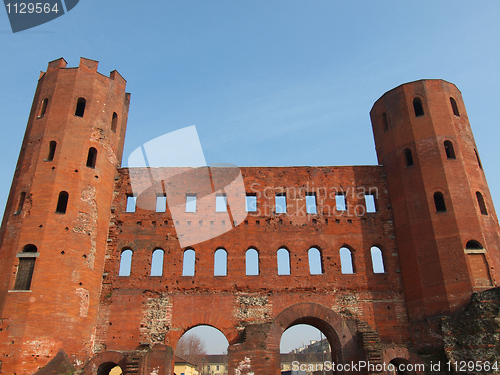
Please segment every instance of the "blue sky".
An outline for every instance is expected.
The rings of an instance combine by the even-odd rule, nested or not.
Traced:
[[[373,0],[344,1],[324,0],[201,0],[167,1],[82,0],[73,10],[58,19],[30,30],[12,34],[5,10],[0,9],[0,126],[4,135],[0,139],[1,166],[0,207],[5,205],[40,70],[46,70],[47,62],[64,56],[70,66],[77,66],[80,56],[100,61],[99,71],[105,75],[116,68],[128,82],[127,89],[132,94],[124,159],[140,145],[165,133],[195,124],[208,163],[224,162],[243,166],[356,165],[377,164],[369,114],[374,102],[385,92],[403,83],[424,78],[441,78],[455,83],[462,92],[494,202],[500,203],[500,179],[497,168],[500,129],[497,115],[500,81],[500,1],[423,1],[417,2]]]

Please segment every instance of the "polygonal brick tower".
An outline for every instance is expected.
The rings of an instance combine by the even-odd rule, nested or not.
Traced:
[[[371,111],[371,117],[379,163],[385,166],[389,195],[393,212],[396,237],[409,316],[415,332],[419,330],[418,325],[426,318],[455,312],[468,301],[472,293],[497,286],[499,281],[500,259],[498,222],[460,91],[452,84],[442,80],[421,80],[402,85],[384,94],[374,105]]]
[[[73,363],[84,361],[90,355],[98,307],[116,169],[121,161],[130,96],[125,91],[126,82],[115,70],[107,77],[97,72],[98,62],[81,58],[79,68],[66,68],[66,62],[62,58],[49,63],[47,71],[40,76],[5,212],[0,234],[0,310],[2,323],[0,341],[2,368],[3,372],[33,373],[52,359],[61,347],[69,354]]]

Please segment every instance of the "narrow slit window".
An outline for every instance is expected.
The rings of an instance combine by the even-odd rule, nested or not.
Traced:
[[[40,109],[38,117],[40,118],[44,116],[46,113],[48,102],[48,98],[46,98],[42,100]]]
[[[255,194],[247,194],[246,197],[245,204],[246,212],[256,212],[257,210],[257,198]]]
[[[387,118],[387,114],[384,112],[382,115],[382,127],[383,133],[386,133],[388,131],[389,127],[388,119]]]
[[[280,248],[277,252],[277,265],[278,275],[290,275],[290,257],[289,252],[288,250],[284,248]]]
[[[56,141],[50,141],[49,144],[49,151],[46,159],[44,160],[48,162],[53,161],[55,154],[57,144]]]
[[[133,251],[129,249],[126,249],[122,251],[120,259],[120,263],[119,272],[118,276],[130,276],[131,272],[131,267]]]
[[[351,249],[350,251],[347,247],[341,247],[340,252],[341,270],[342,274],[353,274],[354,272],[354,268]]]
[[[375,195],[373,194],[365,194],[365,202],[366,212],[369,213],[373,213],[377,212],[376,205]]]
[[[185,251],[184,250],[183,261],[183,271],[182,276],[194,276],[195,274],[195,252],[193,249],[189,249]]]
[[[246,275],[258,275],[259,273],[259,255],[257,250],[252,248],[247,250],[245,259],[246,261]]]
[[[477,199],[481,214],[484,215],[488,215],[488,214],[484,199],[482,194],[478,191],[476,194]]]
[[[161,276],[163,275],[163,271],[164,251],[161,249],[155,249],[152,254],[152,256],[151,271],[150,276]]]
[[[97,156],[97,152],[96,148],[92,147],[90,149],[89,147],[88,155],[87,159],[86,166],[90,168],[95,168],[96,164]]]
[[[440,192],[436,192],[434,195],[434,200],[436,211],[437,212],[446,212],[446,206],[443,194]]]
[[[450,101],[453,112],[454,115],[456,116],[460,116],[460,115],[457,104],[454,98],[452,97],[450,97]]]
[[[214,276],[227,276],[227,251],[221,248],[216,250],[214,254]]]
[[[16,214],[16,215],[21,213],[24,205],[26,194],[25,192],[21,192],[19,196],[18,204],[16,210],[14,214]]]
[[[339,211],[346,211],[347,209],[346,198],[344,194],[338,194],[335,196],[336,206],[336,210]]]
[[[448,140],[444,142],[444,146],[447,158],[450,159],[456,159],[456,156],[454,151],[454,147],[451,141]]]
[[[279,214],[280,213],[287,213],[287,207],[286,198],[286,194],[282,193],[280,193],[275,195],[275,213]]]
[[[306,198],[305,196],[306,206],[306,212],[309,214],[317,214],[317,210],[316,195],[315,193],[307,193]]]
[[[480,160],[480,158],[476,149],[474,149],[475,154],[477,162],[478,162],[478,167],[479,165],[480,169],[483,169],[482,164]]]
[[[424,115],[424,110],[423,106],[422,101],[420,98],[415,98],[413,101],[413,105],[416,118]]]
[[[82,117],[84,116],[85,109],[86,105],[86,101],[84,98],[80,98],[77,100],[77,104],[75,112],[75,116]]]
[[[58,198],[58,201],[56,209],[56,213],[66,214],[64,213],[66,213],[69,195],[66,191],[61,191]]]
[[[196,212],[196,210],[197,196],[188,194],[187,196],[186,194],[186,212]]]
[[[372,268],[374,273],[385,273],[385,269],[384,265],[383,256],[381,249],[375,246],[374,245],[371,249]]]
[[[111,124],[111,130],[114,132],[116,132],[117,128],[118,118],[118,116],[116,112],[113,112]]]
[[[308,250],[308,258],[310,274],[313,275],[320,275],[323,273],[322,268],[322,259],[320,250],[314,247],[313,247]]]
[[[216,197],[216,212],[227,212],[227,198],[225,194],[217,194]]]
[[[156,198],[156,212],[166,212],[166,197],[163,193],[162,195],[158,195]]]
[[[406,167],[413,166],[414,164],[412,153],[410,149],[408,148],[404,150],[404,154],[406,163]]]
[[[137,197],[136,197],[132,195],[127,195],[127,197],[126,212],[127,212],[131,213],[136,211],[136,205]]]

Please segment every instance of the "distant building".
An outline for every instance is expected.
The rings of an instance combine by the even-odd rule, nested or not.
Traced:
[[[327,339],[323,339],[321,340],[312,340],[309,345],[303,346],[299,348],[295,349],[292,350],[291,353],[315,353],[330,352],[331,350],[330,346]]]
[[[199,356],[193,357],[193,361],[197,363],[201,363],[201,375],[228,375],[228,357],[227,353],[222,355],[209,355]]]
[[[199,373],[196,368],[197,366],[194,364],[184,359],[177,356],[175,356],[174,373],[174,375],[199,375]]]

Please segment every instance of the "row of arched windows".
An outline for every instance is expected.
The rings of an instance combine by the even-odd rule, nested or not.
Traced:
[[[444,196],[442,192],[437,192],[433,195],[436,211],[437,212],[446,212],[446,204],[444,198]],[[488,215],[488,213],[482,193],[478,191],[476,193],[476,197],[479,209],[482,215]]]
[[[97,149],[93,147],[89,147],[86,163],[86,166],[90,168],[95,168],[97,159]],[[57,143],[56,141],[50,141],[49,144],[49,150],[47,156],[44,160],[44,161],[49,162],[53,161],[54,159]]]
[[[415,117],[420,117],[425,115],[423,103],[421,97],[415,97],[412,103]],[[451,96],[449,99],[452,111],[455,116],[460,117],[460,113],[455,99]],[[385,112],[382,115],[382,127],[383,133],[387,132],[389,128],[389,123],[388,118]]]
[[[77,101],[74,115],[78,117],[84,117],[86,105],[86,99],[80,96]],[[48,107],[49,99],[45,97],[41,102],[39,107],[38,118],[44,117],[47,111]],[[113,132],[116,132],[118,123],[118,114],[115,112],[113,112],[110,127]]]
[[[321,251],[315,247],[311,247],[308,251],[308,256],[309,270],[311,275],[319,275],[324,274],[322,256]],[[259,252],[254,248],[249,248],[245,254],[245,273],[249,276],[259,275]],[[342,274],[351,274],[355,273],[355,267],[353,253],[348,247],[342,247],[339,251]],[[227,276],[227,251],[223,248],[218,248],[214,253],[214,276]],[[277,252],[277,275],[291,275],[290,253],[288,249],[284,248],[280,248]],[[183,254],[183,263],[182,276],[194,276],[196,259],[195,250],[191,249],[186,249]],[[158,248],[153,251],[152,255],[150,276],[163,276],[163,270],[164,250]],[[130,249],[124,249],[121,254],[119,272],[119,276],[130,276],[131,271],[133,251]],[[372,269],[374,273],[385,273],[384,261],[381,249],[375,246],[370,249],[372,264]]]
[[[456,159],[456,157],[453,144],[451,141],[447,140],[443,143],[445,153],[448,160],[449,159]],[[403,151],[406,167],[414,166],[414,162],[412,152],[410,148],[407,148]],[[477,156],[477,151],[476,154]]]
[[[66,213],[69,197],[69,193],[65,191],[61,191],[58,196],[58,199],[55,212],[60,214],[64,214]],[[17,215],[21,213],[26,199],[26,192],[22,191],[20,194],[16,208],[16,210],[13,214]]]

